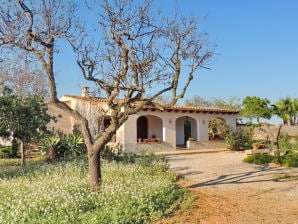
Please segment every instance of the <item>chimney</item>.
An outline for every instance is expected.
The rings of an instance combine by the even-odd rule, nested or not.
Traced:
[[[82,97],[89,97],[89,87],[85,86],[82,88]]]

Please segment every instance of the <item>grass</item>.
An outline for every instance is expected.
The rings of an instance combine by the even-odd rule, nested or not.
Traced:
[[[84,223],[88,224],[99,223],[148,223],[170,214],[177,205],[182,201],[185,191],[178,187],[175,183],[175,176],[169,172],[149,166],[145,166],[141,164],[125,164],[112,162],[104,163],[102,169],[104,178],[100,193],[91,193],[89,190],[87,172],[87,163],[85,159],[81,158],[70,161],[53,164],[49,164],[39,161],[33,161],[28,163],[28,167],[23,170],[19,169],[15,160],[0,160],[0,223]]]

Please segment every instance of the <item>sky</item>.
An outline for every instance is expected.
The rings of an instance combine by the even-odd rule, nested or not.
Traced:
[[[201,31],[208,32],[211,43],[217,46],[215,52],[216,54],[209,66],[210,70],[203,69],[199,70],[196,77],[190,85],[185,98],[191,98],[195,96],[200,96],[206,99],[220,98],[225,99],[236,97],[242,99],[247,96],[256,96],[269,99],[273,103],[284,97],[294,98],[298,97],[298,25],[298,0],[154,0],[155,6],[167,13],[172,13],[176,8],[182,15],[194,15],[202,18],[207,17],[201,25]],[[82,86],[88,85],[87,81],[83,81],[80,71],[66,48],[63,53],[57,57],[56,64],[58,87],[58,95],[61,96],[65,94],[80,95]]]

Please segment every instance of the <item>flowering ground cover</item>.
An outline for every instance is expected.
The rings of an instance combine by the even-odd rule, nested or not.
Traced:
[[[162,169],[153,168],[158,166],[144,166],[136,164],[126,164],[111,162],[103,164],[103,176],[104,178],[101,191],[97,193],[91,193],[88,188],[87,163],[85,159],[80,158],[71,161],[52,164],[40,163],[36,166],[30,164],[26,170],[21,170],[13,171],[14,164],[5,160],[0,160],[0,223],[84,223],[88,224],[97,223],[149,223],[169,213],[182,199],[185,192],[176,186],[174,175]]]

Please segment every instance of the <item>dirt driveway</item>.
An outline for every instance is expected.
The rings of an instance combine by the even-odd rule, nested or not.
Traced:
[[[185,177],[184,185],[199,195],[194,208],[186,214],[181,214],[163,223],[216,223],[225,224],[242,223],[246,224],[259,223],[268,223],[291,224],[298,223],[298,168],[290,168],[267,166],[254,165],[243,163],[244,154],[240,152],[228,153],[220,152],[222,153],[212,153],[187,155],[169,156],[170,168]]]

